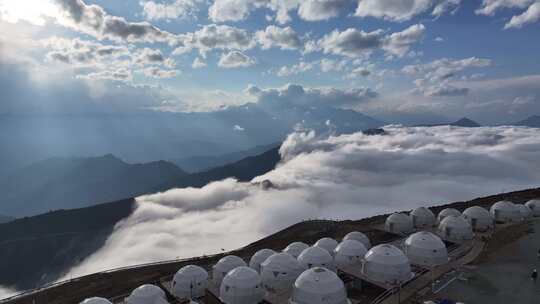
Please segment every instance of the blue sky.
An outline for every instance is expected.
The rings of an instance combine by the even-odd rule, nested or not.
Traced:
[[[317,88],[329,94],[337,92],[352,100],[336,103],[388,121],[405,122],[420,121],[429,117],[471,117],[486,123],[507,122],[540,113],[540,39],[540,0],[485,0],[481,1],[437,0],[215,0],[92,1],[88,0],[0,0],[0,30],[6,34],[0,37],[0,86],[5,87],[10,98],[0,106],[0,113],[114,111],[125,112],[145,110],[160,111],[208,111],[260,100],[274,89],[284,94],[290,84],[298,84],[306,90]],[[249,86],[257,88],[255,95]]]

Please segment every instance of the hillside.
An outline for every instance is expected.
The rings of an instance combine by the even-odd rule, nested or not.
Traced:
[[[112,155],[108,154],[100,157],[82,158],[55,158],[44,160],[18,170],[0,181],[0,190],[4,196],[4,202],[0,207],[0,213],[18,217],[38,214],[52,210],[80,208],[98,203],[117,200],[149,192],[157,186],[168,181],[186,177],[186,173],[170,162],[160,161],[142,164],[129,164]]]
[[[421,126],[427,127],[442,126],[449,126],[468,127],[478,127],[482,126],[478,123],[466,117],[464,117],[454,122],[442,123],[423,125],[418,125]]]
[[[0,224],[12,221],[13,219],[14,221],[14,218],[0,214]]]
[[[192,173],[205,171],[217,167],[222,166],[226,164],[235,162],[247,157],[253,156],[262,153],[280,145],[278,143],[267,145],[259,145],[250,149],[236,152],[228,153],[220,155],[212,156],[195,156],[184,158],[178,158],[169,160],[184,170]]]
[[[134,199],[126,199],[110,203],[97,205],[90,207],[68,210],[59,210],[36,216],[21,218],[9,223],[0,224],[0,285],[14,286],[20,289],[31,288],[57,279],[63,271],[70,268],[102,246],[117,222],[129,215],[134,205]],[[272,170],[280,160],[278,148],[274,148],[259,155],[246,158],[234,163],[203,172],[182,177],[157,186],[151,192],[166,190],[175,187],[202,186],[212,181],[233,177],[243,181],[248,181],[257,176]]]
[[[520,126],[524,126],[536,128],[540,128],[540,116],[538,115],[534,115],[515,123],[514,125]]]

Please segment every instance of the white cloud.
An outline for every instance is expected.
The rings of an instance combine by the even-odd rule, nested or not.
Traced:
[[[208,14],[210,19],[215,22],[235,21],[239,21],[245,19],[249,14],[251,7],[250,1],[244,0],[215,0],[209,8]]]
[[[311,218],[355,219],[417,207],[470,199],[478,196],[538,186],[534,183],[540,178],[540,138],[537,129],[501,127],[465,128],[449,127],[415,128],[385,127],[389,135],[371,136],[355,133],[348,135],[321,137],[312,132],[299,132],[291,134],[281,146],[282,163],[274,170],[253,180],[258,181],[269,180],[277,187],[265,189],[254,184],[237,182],[231,179],[213,183],[201,188],[174,189],[161,193],[139,197],[136,208],[132,215],[117,225],[114,232],[102,248],[73,269],[65,277],[76,276],[109,268],[219,252],[221,247],[227,250],[238,248],[299,221]]]
[[[412,45],[421,40],[424,34],[425,30],[425,26],[422,24],[415,24],[400,32],[393,33],[385,38],[383,44],[382,48],[389,53],[396,56],[401,57],[405,56],[410,49]]]
[[[283,66],[278,69],[276,73],[277,76],[281,77],[285,77],[302,73],[313,69],[314,67],[314,63],[304,62],[303,61],[293,65]]]
[[[254,0],[215,0],[209,8],[208,14],[210,19],[215,22],[238,21],[244,20],[249,16],[251,12],[257,9],[269,9],[276,15],[272,16],[267,15],[267,19],[274,19],[280,24],[284,24],[291,21],[290,12],[296,10],[299,17],[304,20],[309,21],[316,21],[325,20],[339,16],[344,9],[349,4],[348,0]]]
[[[520,28],[525,25],[537,22],[540,18],[540,0],[483,0],[481,7],[476,10],[476,14],[482,15],[493,16],[499,11],[505,9],[526,9],[521,14],[513,16],[504,26],[505,29],[516,28]]]
[[[474,11],[478,14],[492,16],[498,11],[502,9],[513,8],[520,8],[522,9],[527,7],[537,0],[483,0],[481,7]]]
[[[126,82],[132,82],[132,74],[130,70],[125,69],[121,68],[116,70],[102,70],[97,72],[93,72],[86,74],[81,74],[77,75],[77,78],[91,80],[110,80]]]
[[[439,36],[435,38],[434,41],[437,42],[444,42],[445,40],[441,37]]]
[[[225,68],[234,68],[247,67],[251,66],[255,64],[255,62],[253,59],[239,51],[231,51],[227,53],[223,53],[220,58],[218,64],[218,66]]]
[[[192,68],[196,69],[200,68],[205,67],[207,66],[206,62],[202,59],[198,57],[196,57],[193,62],[192,64]]]
[[[342,11],[346,8],[349,3],[347,0],[305,0],[300,2],[298,13],[299,17],[307,21],[317,21],[326,20],[331,18],[338,17]]]
[[[402,57],[408,53],[412,45],[422,39],[425,31],[425,26],[421,24],[415,24],[400,32],[395,32],[388,35],[384,35],[384,31],[380,29],[375,31],[367,32],[353,28],[349,28],[343,31],[336,30],[326,35],[315,43],[316,46],[312,46],[309,51],[320,50],[327,54],[332,54],[345,56],[353,58],[359,57],[362,58],[367,58],[376,50],[381,49],[387,52],[387,54]]]
[[[244,50],[252,48],[255,44],[252,36],[248,31],[234,27],[225,25],[220,25],[210,24],[202,27],[200,30],[190,33],[179,35],[177,42],[181,45],[174,50],[173,54],[182,54],[190,51],[197,48],[203,56],[209,51],[216,49],[225,50]]]
[[[246,89],[246,93],[256,97],[259,104],[274,106],[283,106],[285,107],[298,105],[301,106],[319,106],[342,107],[351,107],[368,101],[376,97],[377,93],[371,89],[362,87],[358,88],[341,89],[330,87],[314,88],[316,87],[305,87],[295,84],[288,84],[279,88],[274,88],[262,89],[255,86],[250,86]]]
[[[431,15],[440,16],[448,12],[454,12],[459,6],[462,0],[360,0],[356,11],[355,15],[361,17],[372,17],[379,18],[391,21],[401,22],[409,20],[418,15],[432,9]]]
[[[537,22],[540,20],[540,2],[536,2],[528,7],[526,11],[519,15],[513,16],[509,22],[505,24],[505,29],[514,28],[520,28],[525,25]]]
[[[242,127],[238,125],[234,125],[233,130],[238,131],[244,131],[246,130]]]
[[[349,28],[341,32],[339,30],[335,30],[318,41],[318,44],[324,53],[339,55],[350,57],[357,57],[368,56],[382,45],[382,38],[383,30],[377,30],[370,32],[366,32],[352,28]]]
[[[142,70],[143,74],[148,77],[157,78],[159,79],[176,77],[180,74],[180,70],[164,69],[157,67],[149,67]]]
[[[295,31],[290,27],[278,27],[273,25],[269,25],[264,31],[259,31],[255,34],[258,42],[263,49],[268,49],[274,47],[279,47],[280,49],[291,50],[297,49],[301,47],[301,43],[300,39]]]
[[[111,15],[109,15],[101,6],[94,4],[87,5],[83,0],[55,0],[62,10],[60,16],[56,16],[56,21],[62,25],[93,36],[99,39],[108,39],[116,41],[139,42],[147,43],[162,42],[170,42],[174,38],[173,34],[162,30],[146,22],[128,22],[125,18]]]
[[[196,13],[200,10],[198,7],[201,1],[199,0],[174,0],[176,1],[164,3],[152,1],[141,1],[140,3],[143,8],[143,14],[147,19],[152,20],[167,19],[165,20],[175,19],[179,19],[192,18],[196,17]]]

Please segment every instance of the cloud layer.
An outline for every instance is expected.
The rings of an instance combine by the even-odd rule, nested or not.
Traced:
[[[340,136],[318,137],[313,131],[301,131],[291,134],[281,146],[282,163],[275,170],[254,179],[255,182],[269,179],[276,188],[264,189],[253,183],[240,183],[231,179],[212,183],[202,188],[173,189],[166,192],[139,197],[134,214],[118,225],[104,247],[70,272],[74,276],[109,268],[147,262],[219,252],[221,247],[229,251],[302,220],[312,218],[356,219],[380,213],[473,198],[478,196],[534,186],[540,177],[540,137],[537,129],[510,127],[457,128],[453,127],[411,128],[387,126],[388,135],[369,136],[358,133]]]

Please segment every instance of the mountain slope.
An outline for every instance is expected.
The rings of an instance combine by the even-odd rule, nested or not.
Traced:
[[[519,126],[525,126],[535,128],[540,128],[540,116],[538,115],[534,115],[515,123],[514,125]]]
[[[72,267],[103,246],[108,236],[112,233],[114,225],[131,213],[135,203],[135,199],[126,199],[115,202],[77,209],[55,211],[40,215],[19,219],[12,222],[0,225],[0,285],[14,286],[20,289],[31,288],[58,279],[64,271]],[[209,182],[231,177],[244,181],[248,181],[257,176],[272,170],[280,160],[278,148],[274,148],[264,153],[243,159],[234,163],[196,174],[187,175],[157,186],[150,192],[166,190],[173,187],[203,186]]]
[[[0,224],[9,222],[15,219],[16,218],[14,218],[0,214]]]
[[[435,124],[419,125],[420,126],[426,127],[445,126],[449,126],[468,127],[481,127],[481,125],[474,121],[468,118],[464,117],[454,122],[442,123]]]
[[[235,162],[247,157],[253,156],[264,152],[269,150],[279,145],[278,143],[267,145],[259,145],[250,149],[236,152],[229,153],[221,155],[213,156],[196,156],[184,158],[171,159],[170,161],[188,172],[200,172],[208,170],[217,167],[222,166],[226,164]]]
[[[79,208],[102,202],[112,201],[145,193],[152,190],[157,185],[186,176],[187,174],[172,163],[160,161],[143,164],[128,164],[110,154],[101,157],[83,158],[54,158],[35,163],[12,174],[0,181],[0,191],[4,194],[5,202],[0,207],[1,213],[17,216],[25,216],[42,213],[50,210]]]

